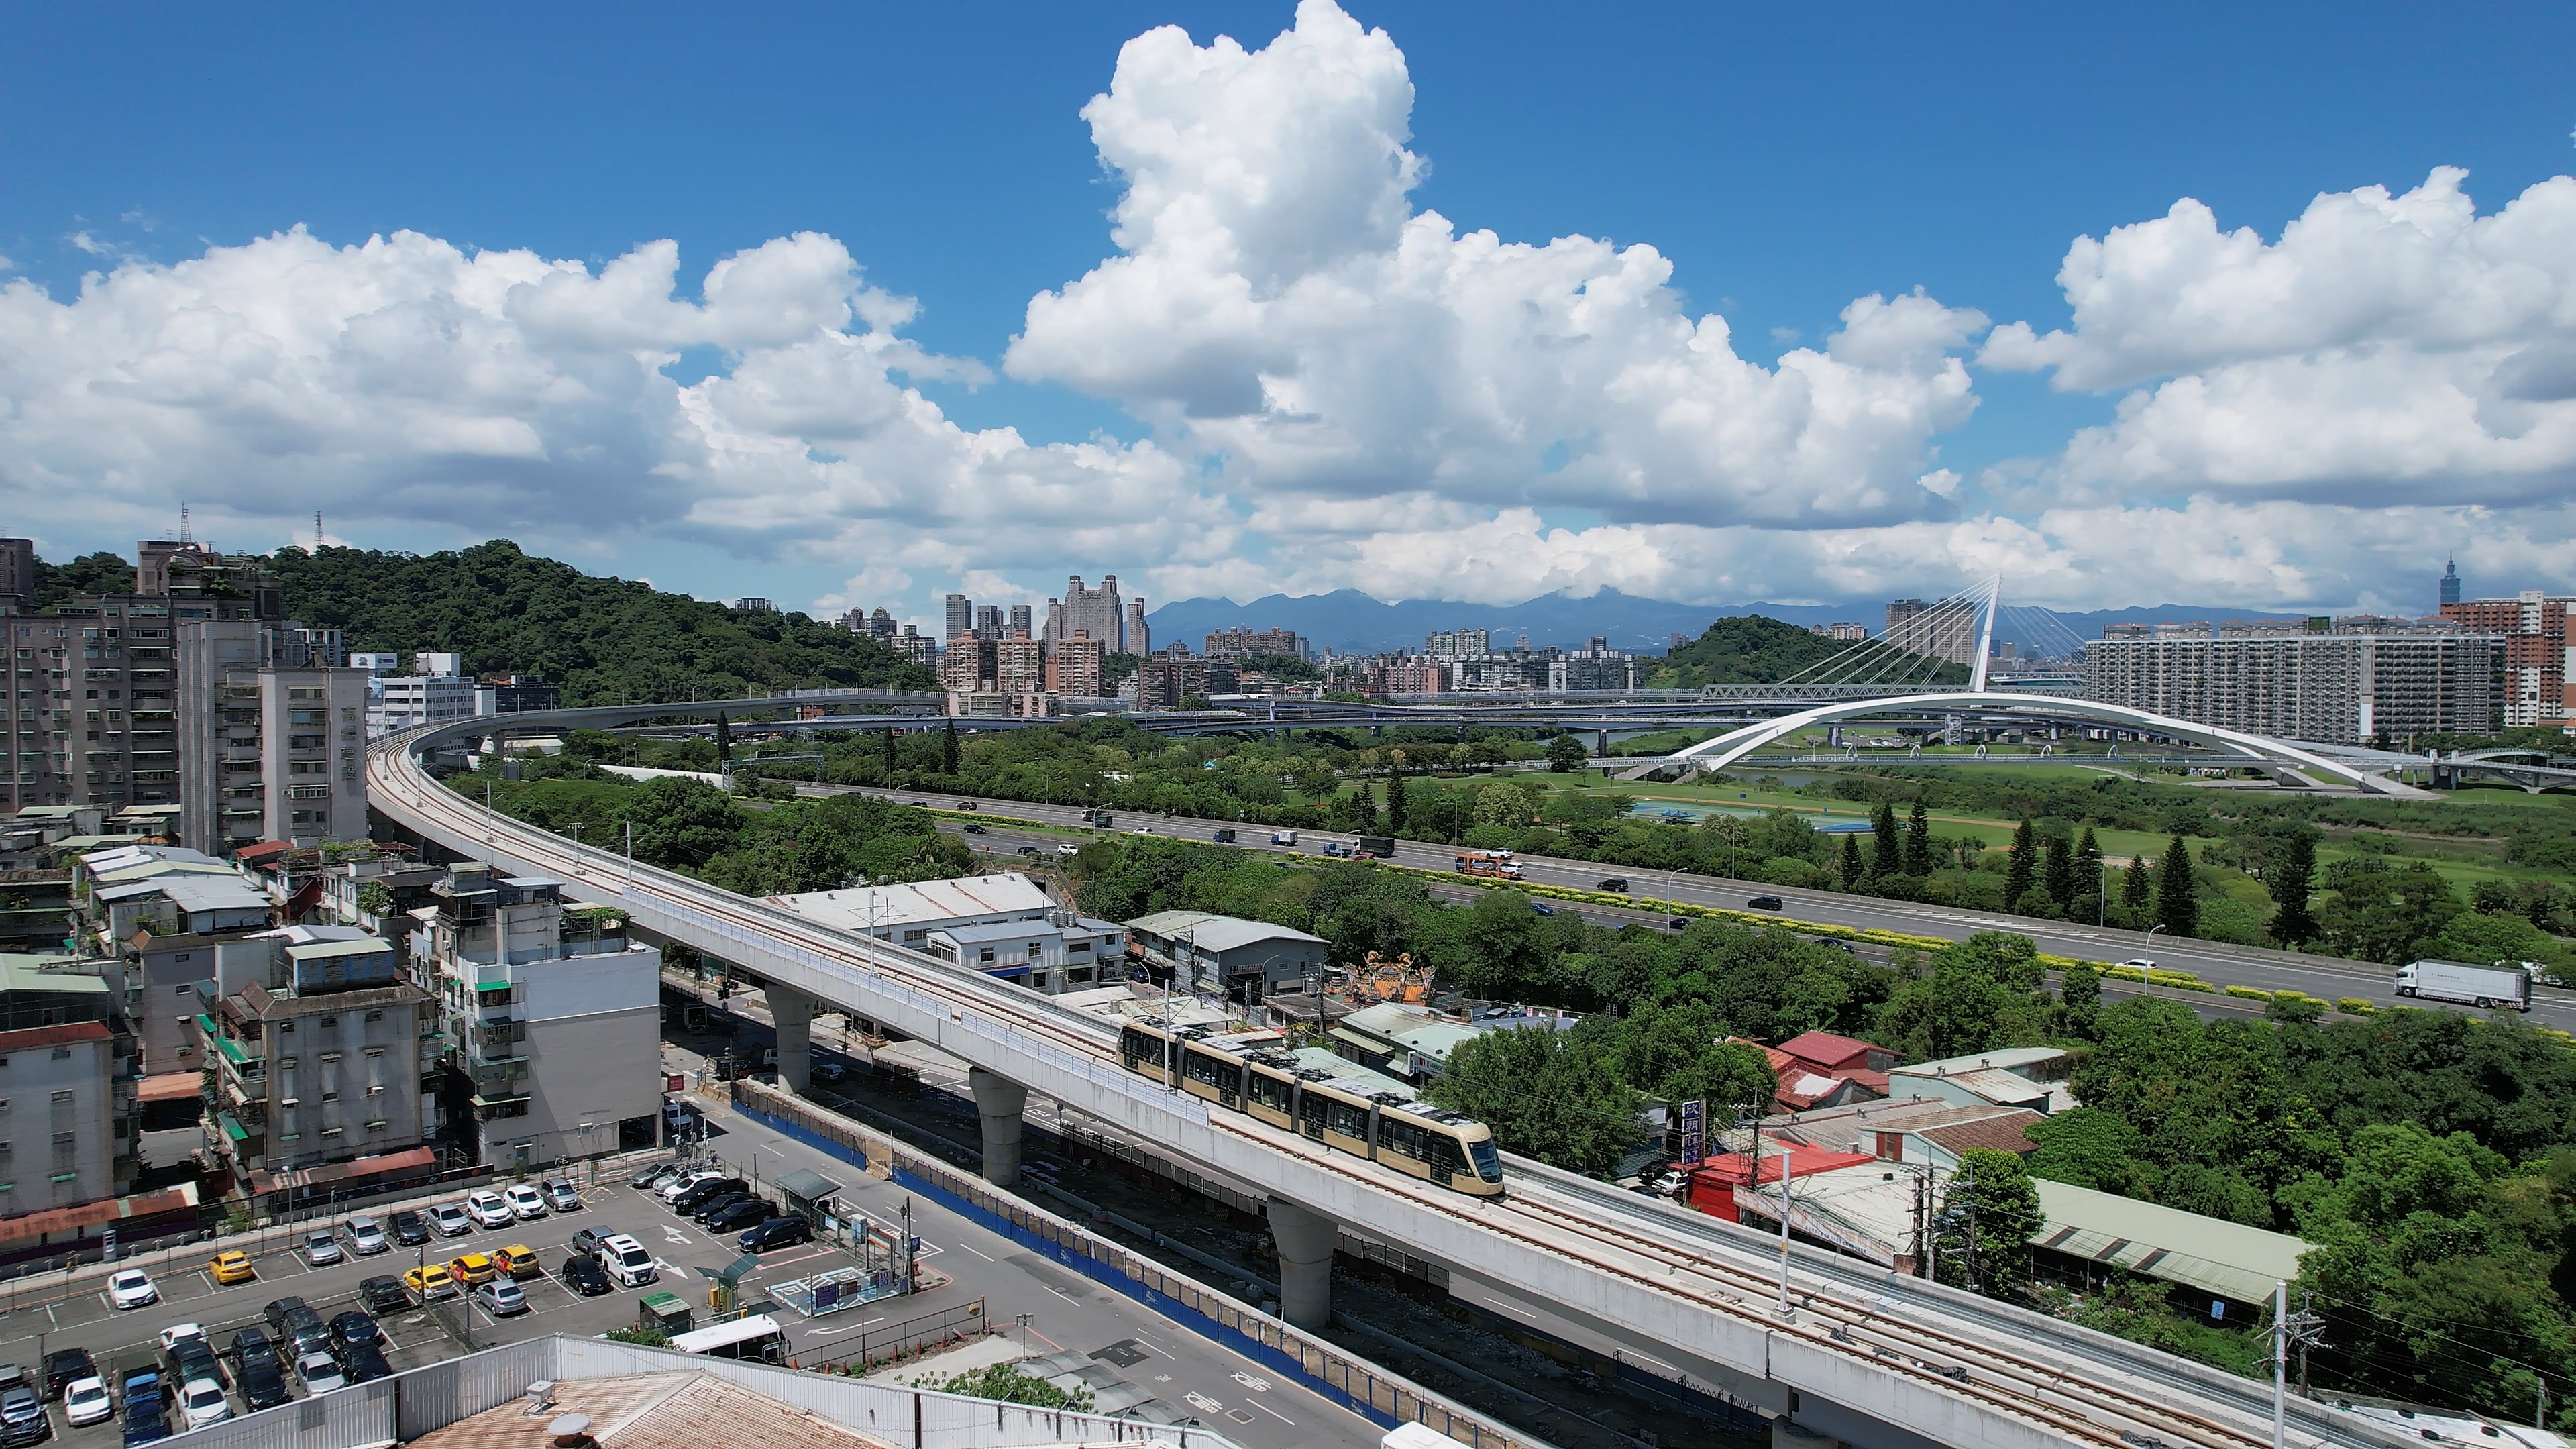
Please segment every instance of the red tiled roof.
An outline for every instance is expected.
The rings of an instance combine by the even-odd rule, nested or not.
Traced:
[[[2039,1113],[2016,1110],[1972,1121],[1924,1129],[1918,1135],[1955,1154],[1974,1149],[2000,1150],[2025,1155],[2035,1151],[2038,1144],[2026,1135],[2026,1126],[2041,1119]]]
[[[1806,1062],[1828,1069],[1856,1066],[1866,1067],[1869,1054],[1889,1050],[1864,1041],[1820,1031],[1809,1031],[1780,1044],[1779,1050]]]
[[[255,864],[285,853],[293,848],[289,841],[263,841],[241,848],[233,853],[237,861]]]
[[[437,1159],[435,1151],[427,1147],[417,1147],[400,1152],[361,1157],[346,1161],[272,1173],[255,1171],[249,1174],[253,1191],[264,1193],[288,1187],[310,1186],[433,1167]]]
[[[0,1246],[26,1242],[104,1224],[194,1210],[199,1200],[195,1183],[183,1183],[170,1188],[122,1198],[107,1199],[0,1220]]]
[[[202,1087],[202,1073],[198,1071],[185,1071],[148,1076],[139,1083],[138,1100],[145,1103],[180,1100],[199,1097]]]
[[[1776,1182],[1779,1178],[1782,1153],[1767,1150],[1761,1154],[1758,1170],[1749,1171],[1747,1154],[1733,1153],[1710,1158],[1693,1173],[1695,1178],[1703,1177],[1730,1185],[1758,1182]],[[1803,1178],[1814,1174],[1876,1161],[1872,1154],[1839,1152],[1793,1143],[1788,1154],[1793,1176]]]
[[[62,1044],[79,1041],[110,1039],[114,1035],[105,1025],[97,1022],[80,1022],[0,1032],[0,1053]]]

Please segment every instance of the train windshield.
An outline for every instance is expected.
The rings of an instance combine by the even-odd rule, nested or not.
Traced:
[[[1498,1154],[1492,1140],[1486,1139],[1471,1142],[1467,1144],[1470,1157],[1479,1177],[1486,1182],[1500,1182],[1502,1178]]]

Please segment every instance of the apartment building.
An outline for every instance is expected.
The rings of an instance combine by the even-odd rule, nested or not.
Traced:
[[[1608,649],[1605,641],[1595,640],[1589,648],[1560,655],[1548,662],[1548,690],[1557,693],[1580,691],[1632,691],[1638,687],[1642,662],[1632,654]]]
[[[1010,694],[1040,693],[1047,689],[1044,642],[1030,636],[1026,629],[1014,629],[993,643],[992,691]]]
[[[997,665],[996,642],[969,630],[955,635],[948,640],[940,665],[940,683],[942,688],[953,693],[992,692]]]
[[[453,1131],[477,1163],[502,1167],[544,1164],[649,1146],[655,1143],[661,1100],[658,950],[627,939],[623,914],[608,908],[566,909],[558,882],[545,877],[497,877],[487,864],[459,863],[430,891],[434,904],[417,912],[412,947],[414,977],[435,997],[446,1035]]]
[[[2331,621],[2316,620],[2309,626],[2232,625],[2213,632],[2206,624],[2114,628],[2086,646],[2084,668],[2086,698],[2274,738],[2331,743],[2401,742],[2416,732],[2488,732],[2502,713],[2499,685],[2505,640],[2494,634],[2428,628],[2400,633],[2331,632]]]
[[[1919,599],[1896,599],[1887,604],[1884,640],[1902,650],[1965,665],[1974,664],[1977,636],[1977,610],[1962,603],[1929,604]]]
[[[1047,644],[1044,688],[1054,693],[1084,697],[1100,697],[1106,694],[1106,648],[1104,642],[1076,630],[1069,638]]]
[[[2515,597],[2457,601],[2457,577],[2446,578],[2440,618],[2462,629],[2497,636],[2502,640],[2500,723],[2506,727],[2566,727],[2576,716],[2570,709],[2568,654],[2569,614],[2576,609],[2576,598],[2548,595],[2538,590],[2523,590]]]
[[[1426,638],[1425,655],[1437,658],[1450,659],[1485,656],[1491,653],[1490,630],[1469,628],[1463,629],[1435,631]]]
[[[1293,631],[1275,628],[1257,631],[1243,628],[1210,631],[1203,638],[1203,652],[1210,658],[1248,659],[1274,657],[1308,659],[1312,657],[1312,645]]]
[[[1420,695],[1448,692],[1449,667],[1440,660],[1399,655],[1370,660],[1367,665],[1364,692],[1369,694]]]
[[[1139,709],[1178,709],[1185,700],[1232,692],[1236,683],[1236,671],[1232,661],[1194,658],[1185,653],[1186,645],[1176,645],[1169,651],[1144,659],[1130,679],[1136,704]]]
[[[0,1220],[125,1196],[137,1175],[138,1116],[132,1039],[113,1024],[103,984],[94,976],[81,978],[100,988],[96,1015],[54,1024],[0,1030]]]
[[[369,738],[378,738],[407,729],[474,717],[478,712],[479,681],[458,672],[368,676],[369,697],[363,709]]]
[[[367,830],[362,737],[369,677],[366,670],[276,667],[276,631],[254,620],[188,622],[178,627],[178,753],[182,777],[180,838],[193,847],[217,855],[262,838],[307,843],[365,839]]]

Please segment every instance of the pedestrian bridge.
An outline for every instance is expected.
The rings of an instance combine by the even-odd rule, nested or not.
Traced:
[[[1506,1196],[1480,1199],[1444,1191],[1121,1070],[1109,1023],[885,941],[832,931],[788,912],[492,814],[429,775],[422,754],[491,732],[490,719],[417,729],[370,747],[370,808],[445,856],[559,879],[568,899],[620,906],[644,934],[690,945],[762,983],[777,1024],[782,1087],[804,1091],[810,1017],[818,1010],[855,1012],[967,1062],[983,1125],[986,1175],[999,1187],[1017,1182],[1021,1108],[1032,1091],[1268,1195],[1286,1318],[1303,1326],[1325,1321],[1337,1224],[1348,1222],[1444,1264],[1487,1303],[1555,1334],[1772,1417],[1787,1437],[1826,1437],[1869,1449],[2026,1449],[2073,1444],[2109,1449],[2259,1449],[2274,1444],[2272,1387],[2039,1315],[1826,1252],[1781,1246],[1747,1229],[1522,1160],[1508,1162]],[[2296,1399],[2288,1405],[2286,1443],[2399,1449],[2404,1440],[2338,1409]],[[570,727],[599,710],[509,716],[512,727]],[[646,707],[668,714],[739,713],[763,700]]]

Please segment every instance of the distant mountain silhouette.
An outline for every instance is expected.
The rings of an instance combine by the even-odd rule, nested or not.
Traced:
[[[1511,606],[1435,600],[1381,601],[1355,589],[1308,596],[1270,595],[1243,605],[1226,599],[1194,598],[1166,603],[1148,616],[1157,646],[1184,641],[1197,653],[1207,632],[1229,628],[1290,628],[1318,648],[1361,654],[1421,649],[1429,632],[1477,626],[1491,630],[1496,647],[1508,647],[1525,632],[1533,646],[1581,647],[1591,637],[1607,637],[1612,648],[1662,654],[1675,632],[1695,640],[1718,618],[1751,614],[1805,626],[1845,621],[1863,622],[1875,633],[1884,626],[1886,600],[1826,605],[1770,604],[1692,605],[1635,597],[1610,588],[1581,599],[1560,591]],[[2170,604],[2052,615],[2077,638],[2096,638],[2105,624],[2230,619],[2289,619],[2303,616],[2222,606]],[[2015,636],[2014,622],[2027,620],[2007,601],[1998,638]]]

